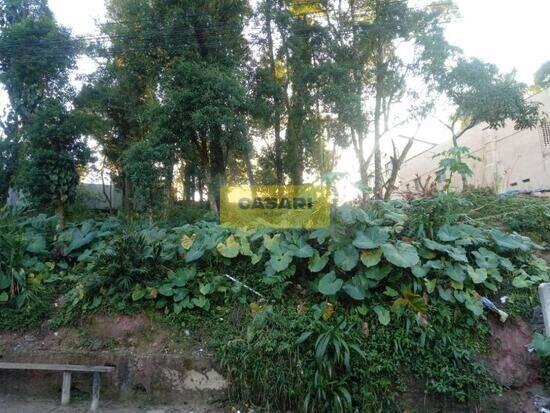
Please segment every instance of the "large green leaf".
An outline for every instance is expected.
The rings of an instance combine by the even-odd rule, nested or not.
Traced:
[[[336,265],[344,271],[349,271],[356,267],[359,259],[359,254],[356,248],[349,244],[344,247],[337,250],[334,254],[334,261]]]
[[[297,240],[296,244],[289,245],[289,252],[296,257],[303,258],[309,258],[313,256],[316,251],[303,239],[301,238]]]
[[[354,240],[353,243],[354,246],[360,249],[374,249],[380,247],[388,241],[389,235],[378,227],[371,227],[364,231],[358,231]]]
[[[185,257],[186,262],[189,263],[195,261],[199,259],[203,256],[207,249],[208,240],[206,236],[201,234],[195,240],[191,248],[187,253]]]
[[[515,276],[512,281],[512,285],[516,288],[527,288],[532,286],[533,284],[530,279],[528,274],[525,271],[521,270],[518,275]]]
[[[372,267],[378,265],[381,260],[382,254],[382,249],[378,248],[377,249],[369,250],[362,251],[360,258],[362,263],[367,267]]]
[[[533,337],[532,344],[533,347],[539,356],[540,357],[546,357],[544,358],[550,357],[550,337],[545,336],[539,333],[535,333]]]
[[[319,281],[318,289],[321,294],[330,296],[335,294],[339,292],[343,285],[343,280],[337,278],[333,270],[323,276]]]
[[[386,260],[395,265],[399,267],[405,268],[409,268],[413,267],[418,264],[420,260],[415,247],[413,245],[398,241],[395,245],[387,243],[382,246],[383,253]]]
[[[428,250],[443,252],[447,253],[450,257],[457,261],[467,263],[468,261],[466,254],[466,250],[461,247],[453,247],[449,245],[442,244],[432,240],[428,239],[423,239],[423,243]]]
[[[378,305],[373,308],[373,309],[376,314],[377,314],[378,318],[378,320],[382,325],[386,326],[390,323],[391,319],[390,316],[390,312],[385,308],[379,305]]]
[[[376,281],[380,281],[390,274],[392,271],[392,266],[386,264],[384,265],[372,267],[365,271],[365,276],[369,279]]]
[[[281,234],[276,234],[272,236],[272,237],[266,234],[263,238],[263,244],[266,249],[272,253],[278,255],[282,255],[283,253],[282,249],[281,248]]]
[[[195,277],[196,273],[196,267],[194,266],[190,266],[192,267],[187,267],[176,271],[173,281],[175,286],[180,287],[184,287],[187,283],[187,282]]]
[[[326,253],[321,256],[320,256],[318,251],[315,251],[314,256],[309,259],[308,266],[309,271],[314,272],[314,273],[322,271],[324,269],[328,262],[330,253]]]
[[[483,313],[483,306],[480,300],[475,297],[473,297],[469,294],[466,295],[465,304],[466,308],[472,312],[475,316],[481,316]]]
[[[234,235],[230,235],[224,243],[218,243],[217,248],[218,252],[223,256],[227,258],[234,258],[238,256],[240,250],[240,246],[239,242],[235,239]]]
[[[468,274],[474,283],[477,284],[483,283],[487,278],[487,270],[484,268],[480,268],[474,269],[473,267],[469,266],[468,265],[467,270]]]
[[[0,290],[6,289],[6,288],[10,287],[12,280],[11,282],[11,278],[0,272]]]
[[[442,241],[448,242],[458,240],[461,236],[461,232],[459,228],[460,227],[448,225],[447,224],[442,226],[439,230],[437,234],[438,238]]]
[[[273,268],[276,272],[280,272],[285,270],[288,268],[292,261],[292,256],[289,254],[284,253],[286,254],[278,255],[272,255],[270,259],[267,264]]]
[[[9,296],[8,296],[7,292],[3,292],[1,293],[0,294],[0,303],[4,303],[8,301],[9,300]]]
[[[354,280],[350,280],[345,282],[343,286],[343,290],[352,298],[359,301],[364,300],[365,296],[365,292],[364,290],[359,283],[354,282]]]
[[[30,239],[26,249],[29,253],[39,254],[40,253],[45,252],[46,248],[46,241],[44,237],[38,234],[34,234]]]
[[[322,245],[330,235],[330,231],[328,229],[324,228],[320,228],[315,230],[310,234],[309,239],[316,239],[318,243]]]
[[[466,273],[460,264],[452,262],[447,261],[445,264],[445,274],[451,278],[453,280],[460,283],[464,281],[466,277]]]
[[[74,251],[83,247],[87,245],[93,241],[97,236],[97,232],[92,232],[85,234],[78,229],[74,229],[72,233],[72,238],[69,246],[64,249],[64,254],[67,255]]]
[[[428,274],[430,270],[430,267],[426,265],[422,265],[419,263],[417,264],[411,268],[411,270],[414,276],[418,278],[425,278]]]
[[[496,229],[489,230],[491,236],[495,242],[498,246],[505,249],[514,250],[529,251],[535,246],[529,238],[516,234],[507,234],[501,231]]]
[[[173,286],[170,284],[163,284],[158,290],[159,294],[170,297],[174,295],[174,293]]]

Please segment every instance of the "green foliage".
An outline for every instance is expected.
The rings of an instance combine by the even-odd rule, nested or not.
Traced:
[[[2,68],[0,79],[9,94],[10,111],[3,127],[9,143],[0,152],[0,162],[3,181],[8,185],[15,185],[29,195],[36,206],[54,209],[62,216],[65,205],[73,200],[79,179],[78,169],[84,166],[89,159],[89,154],[85,144],[80,138],[81,118],[68,109],[73,92],[69,84],[69,70],[74,67],[80,43],[71,38],[70,32],[58,25],[44,2],[9,1],[3,4],[5,19],[0,36],[0,61]]]
[[[487,329],[480,297],[506,293],[518,308],[526,305],[522,297],[532,292],[534,284],[548,280],[548,267],[530,254],[539,247],[526,237],[478,224],[462,212],[471,205],[455,195],[443,193],[433,200],[376,202],[366,210],[345,205],[335,210],[331,228],[314,230],[231,230],[208,221],[174,227],[145,221],[127,222],[114,218],[73,223],[53,235],[51,227],[55,222],[42,217],[30,219],[5,215],[6,250],[13,248],[21,258],[9,266],[26,270],[26,284],[16,291],[62,290],[61,306],[53,315],[36,309],[36,319],[51,315],[53,326],[70,323],[83,312],[108,311],[128,313],[145,310],[159,311],[172,320],[194,317],[208,318],[229,307],[239,308],[230,326],[225,326],[213,343],[232,383],[231,395],[234,399],[274,411],[389,411],[399,408],[399,394],[406,388],[409,375],[423,388],[414,390],[446,396],[462,401],[476,400],[499,389],[477,356],[486,349]],[[13,310],[9,317],[14,320],[32,307],[19,305],[9,283],[0,292],[8,292],[9,301],[0,305]],[[266,297],[261,302],[245,285]],[[6,259],[1,258],[2,272],[7,272]],[[229,280],[222,274],[229,274],[239,281]],[[251,312],[242,309],[249,303]]]
[[[411,406],[401,404],[399,394],[407,389],[409,383],[418,383],[408,390],[431,395],[442,394],[461,401],[476,400],[500,390],[476,355],[486,350],[488,331],[481,325],[471,328],[468,313],[453,313],[451,305],[442,303],[430,309],[429,323],[412,316],[400,316],[392,327],[377,326],[373,313],[360,306],[348,313],[326,317],[326,304],[308,307],[298,306],[298,312],[287,306],[253,306],[251,314],[227,336],[227,331],[213,343],[231,382],[230,395],[233,400],[261,408],[266,411],[332,411],[351,412],[400,411]],[[337,306],[336,312],[346,311]]]
[[[445,190],[449,191],[453,175],[458,174],[464,178],[473,176],[473,172],[466,162],[463,161],[466,159],[478,161],[479,159],[471,154],[470,149],[464,146],[457,147],[453,147],[442,153],[434,155],[434,157],[441,157],[439,164],[443,171],[449,172],[448,177],[446,180]]]
[[[52,206],[59,207],[74,201],[79,180],[78,170],[85,166],[90,157],[89,151],[80,137],[81,120],[78,115],[67,110],[60,101],[48,100],[38,109],[32,115],[24,130],[27,138],[23,148],[27,156],[20,164],[16,181],[17,186],[29,194],[35,205],[48,208]]]
[[[473,218],[487,225],[494,225],[509,230],[518,232],[532,237],[536,240],[550,242],[550,201],[546,198],[540,198],[532,196],[520,195],[504,197],[497,197],[491,192],[480,190],[475,191],[471,190],[465,194],[465,198],[470,202],[471,208],[463,208],[461,212],[466,213]]]
[[[163,169],[164,166],[162,162],[168,155],[170,148],[164,145],[155,145],[147,141],[132,144],[123,154],[123,166],[129,178],[133,185],[136,207],[142,210],[158,210],[164,200],[163,194],[166,189],[159,184],[161,179],[167,173]]]
[[[37,217],[31,218],[25,216],[19,211],[6,208],[0,209],[0,307],[15,307],[22,310],[29,302],[37,300],[43,290],[43,285],[50,277],[54,264],[47,261],[49,247],[51,243],[52,230],[55,220],[49,219],[42,215]]]
[[[536,352],[540,358],[541,364],[541,371],[545,386],[550,386],[550,337],[548,337],[539,333],[535,333],[531,344]]]
[[[455,140],[466,131],[479,124],[485,122],[493,129],[503,127],[506,121],[510,120],[514,122],[516,129],[524,129],[534,127],[539,120],[540,114],[539,104],[526,100],[526,93],[527,85],[517,81],[514,73],[501,74],[495,65],[483,62],[478,59],[470,59],[461,57],[448,69],[441,75],[436,76],[439,90],[446,95],[455,107],[449,126]],[[456,128],[461,121],[462,127]]]
[[[535,333],[533,338],[532,345],[535,350],[539,356],[545,358],[550,357],[550,337],[545,336],[539,333]]]
[[[88,222],[79,227],[72,226],[58,236],[57,251],[64,259],[77,260],[82,276],[77,288],[76,302],[83,301],[96,308],[104,296],[121,305],[147,298],[159,308],[179,312],[184,308],[209,308],[211,296],[223,299],[230,290],[221,273],[233,273],[231,266],[244,262],[262,277],[254,282],[267,289],[272,297],[279,298],[296,277],[306,277],[313,281],[309,294],[320,294],[348,302],[376,302],[382,324],[390,323],[390,313],[399,313],[401,307],[419,309],[413,297],[425,295],[429,302],[447,301],[468,309],[478,318],[483,314],[477,294],[488,295],[510,287],[522,289],[549,279],[548,269],[543,261],[531,258],[530,252],[538,246],[525,237],[464,222],[458,214],[439,217],[459,201],[448,195],[431,201],[433,208],[418,208],[415,202],[408,204],[400,202],[380,203],[367,212],[345,206],[337,211],[334,225],[327,231],[328,239],[318,231],[310,233],[306,231],[229,230],[212,223],[205,223],[165,229],[149,224],[141,223],[135,227],[114,220],[103,222]],[[441,223],[426,232],[427,220]],[[380,248],[364,249],[355,246],[382,244]],[[199,275],[187,279],[187,270]],[[419,206],[425,206],[429,201],[418,201]],[[192,281],[190,289],[186,283]]]

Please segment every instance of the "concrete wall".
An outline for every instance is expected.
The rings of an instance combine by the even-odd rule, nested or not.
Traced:
[[[116,187],[109,185],[105,185],[105,192],[101,184],[85,184],[80,184],[78,189],[79,193],[78,197],[85,207],[92,210],[109,210],[109,204],[106,198],[105,193],[111,202],[112,209],[117,210],[122,208],[122,192]]]
[[[469,184],[478,187],[492,187],[498,192],[514,190],[550,190],[550,124],[546,125],[547,131],[543,136],[543,128],[538,127],[530,130],[516,131],[512,122],[508,122],[505,127],[497,130],[488,129],[486,124],[477,126],[463,135],[459,140],[459,145],[469,147],[473,155],[482,160],[468,162],[474,173],[473,177],[468,179]],[[450,148],[453,144],[449,141],[409,159],[403,165],[399,173],[398,186],[400,190],[405,190],[408,186],[411,190],[415,190],[415,180],[418,175],[423,183],[429,175],[434,180],[439,169],[438,164],[439,160],[432,157]],[[550,89],[546,89],[532,98],[543,105],[543,111],[550,113]],[[451,185],[455,189],[461,189],[461,177],[455,176]],[[442,187],[445,183],[439,182],[437,187]]]
[[[109,211],[109,204],[105,195],[106,194],[110,201],[113,210],[118,210],[122,208],[122,192],[116,187],[109,185],[105,185],[105,193],[102,184],[93,184],[81,183],[77,189],[77,202],[81,203],[88,209],[94,210]],[[23,193],[12,188],[10,188],[8,194],[7,205],[11,207],[28,207],[30,203]]]

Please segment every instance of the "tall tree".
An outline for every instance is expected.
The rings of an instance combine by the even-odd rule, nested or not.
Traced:
[[[17,176],[14,182],[38,204],[42,206],[54,207],[58,215],[63,219],[65,205],[74,198],[79,179],[78,169],[86,164],[88,153],[85,142],[81,138],[79,117],[67,108],[75,94],[69,83],[69,70],[73,68],[80,45],[73,39],[68,31],[57,24],[44,1],[6,0],[0,3],[3,17],[3,25],[0,37],[0,80],[6,88],[10,101],[10,112],[4,130],[16,153],[10,153],[8,163],[12,165],[7,169],[12,176],[7,178],[11,181]]]
[[[394,127],[408,122],[417,123],[429,113],[432,99],[429,95],[421,96],[419,90],[426,88],[423,80],[426,75],[444,62],[451,49],[444,40],[442,22],[453,11],[452,7],[445,5],[423,8],[415,8],[402,1],[384,0],[351,0],[345,8],[339,1],[326,13],[327,25],[330,29],[332,42],[331,48],[332,58],[325,66],[327,77],[325,92],[326,103],[337,116],[336,125],[341,131],[340,136],[349,136],[357,159],[362,183],[364,200],[369,196],[366,185],[370,177],[374,176],[374,198],[387,200],[393,192],[398,171],[414,140],[410,140],[400,152],[395,144],[390,161],[391,166],[389,176],[383,165],[382,141]],[[348,145],[349,139],[340,139],[341,144]],[[373,148],[369,156],[367,150],[368,145]]]
[[[88,115],[88,132],[101,146],[101,150],[111,171],[114,183],[123,191],[123,210],[128,213],[134,210],[136,197],[144,202],[150,198],[141,194],[150,190],[158,194],[157,188],[144,188],[146,181],[139,179],[138,175],[130,173],[126,167],[135,157],[136,150],[131,150],[132,145],[139,144],[145,139],[147,130],[146,114],[149,109],[151,101],[155,99],[155,91],[158,81],[158,67],[164,60],[162,53],[157,48],[161,41],[161,33],[158,28],[153,29],[157,24],[152,4],[145,0],[109,0],[106,4],[109,20],[100,28],[109,41],[92,45],[90,52],[94,55],[103,60],[103,64],[83,88],[77,100],[77,107]],[[142,158],[139,163],[143,166]],[[131,152],[125,157],[127,151]]]

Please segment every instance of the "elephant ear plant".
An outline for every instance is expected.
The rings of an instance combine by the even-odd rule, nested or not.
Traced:
[[[47,218],[43,215],[31,218],[25,216],[20,210],[4,207],[0,212],[0,305],[14,304],[19,309],[30,300],[41,287],[42,283],[51,269],[52,263],[44,262],[48,255],[48,246],[52,228],[55,224],[55,219]]]

